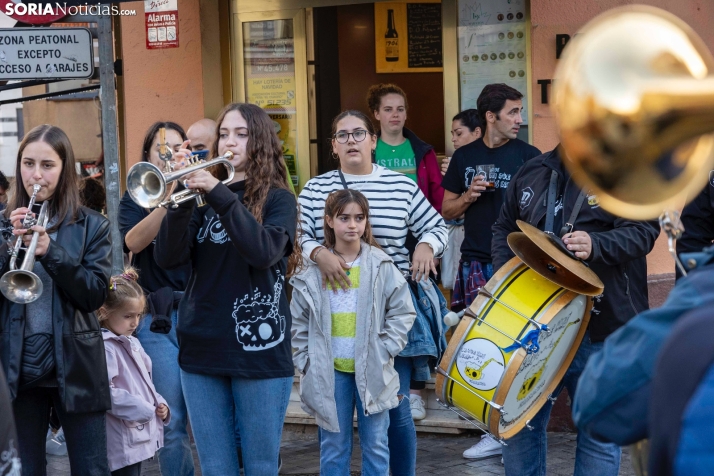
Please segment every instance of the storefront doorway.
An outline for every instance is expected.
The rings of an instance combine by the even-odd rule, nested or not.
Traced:
[[[373,2],[328,0],[255,2],[252,6],[243,1],[233,4],[233,93],[235,99],[259,104],[269,112],[274,121],[294,183],[298,188],[313,176],[337,168],[329,143],[332,119],[343,109],[357,109],[367,113],[366,93],[369,87],[377,83],[395,83],[406,91],[409,103],[407,126],[425,141],[433,145],[438,155],[448,153],[450,119],[458,110],[458,82],[456,67],[443,72],[448,60],[442,56],[441,36],[447,22],[437,17],[436,33],[438,37],[438,67],[414,68],[413,72],[378,72],[376,44],[380,37],[396,34],[379,24],[388,20],[380,18]],[[421,0],[419,4],[431,4],[441,16],[442,6],[440,0]],[[445,76],[451,74],[454,84],[451,93],[445,93]],[[407,38],[406,31],[399,32],[397,17],[392,26],[398,37]],[[261,11],[266,8],[280,7],[284,4],[291,9]],[[401,3],[406,12],[406,1],[393,0],[388,4]],[[425,58],[433,63],[436,58]],[[456,0],[446,0],[452,5]]]
[[[462,64],[459,21],[464,22],[473,0],[392,0],[367,2],[359,0],[232,0],[232,82],[234,99],[259,104],[269,112],[274,121],[294,183],[299,188],[313,176],[337,168],[329,143],[332,119],[343,109],[357,109],[367,113],[366,93],[371,84],[396,83],[407,93],[409,106],[406,126],[434,148],[439,156],[450,155],[453,151],[450,138],[451,118],[463,108],[476,108],[475,100],[464,100],[461,89],[473,96],[467,77],[484,76],[507,66],[508,51],[501,51],[504,61],[497,55],[490,70],[479,64],[474,75],[474,63]],[[523,56],[527,50],[528,31],[523,22],[521,32]],[[529,140],[529,127],[523,127],[520,134],[524,140]],[[500,0],[489,0],[494,9],[501,9]],[[525,12],[524,0],[513,1]],[[523,93],[530,99],[529,91],[524,80]],[[522,66],[524,77],[526,81],[528,68]],[[500,28],[508,27],[506,16]]]

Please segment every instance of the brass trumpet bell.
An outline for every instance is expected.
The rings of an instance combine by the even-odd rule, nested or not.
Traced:
[[[147,208],[153,208],[158,206],[165,198],[167,187],[167,183],[161,170],[156,166],[148,162],[139,162],[132,167],[127,177],[127,189],[133,201],[142,207]]]
[[[714,59],[699,36],[682,20],[661,9],[639,5],[613,9],[593,19],[568,44],[557,68],[553,88],[554,110],[560,131],[564,163],[579,184],[596,195],[601,206],[615,215],[633,219],[657,218],[664,209],[677,207],[697,195],[708,179],[708,172],[714,165]]]
[[[186,189],[173,194],[167,198],[166,194],[169,183],[179,180],[195,171],[210,168],[221,164],[228,170],[228,178],[222,181],[227,185],[232,181],[235,171],[230,161],[233,157],[233,153],[229,151],[222,156],[207,161],[199,160],[184,168],[173,172],[166,173],[149,162],[140,162],[131,167],[127,175],[127,190],[132,200],[140,206],[146,208],[153,208],[159,206],[170,206],[174,209],[179,204],[192,199],[196,199],[201,207],[203,192]]]
[[[43,291],[43,284],[40,278],[34,272],[21,269],[17,269],[6,272],[0,279],[0,289],[5,297],[13,302],[21,304],[27,304],[33,302],[39,298]]]

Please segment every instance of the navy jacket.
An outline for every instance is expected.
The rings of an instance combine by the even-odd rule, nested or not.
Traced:
[[[714,264],[709,264],[689,273],[687,277],[679,280],[663,306],[645,312],[635,317],[606,340],[602,351],[591,356],[580,378],[578,390],[573,401],[573,419],[581,431],[586,431],[596,438],[624,446],[648,437],[648,410],[650,406],[651,390],[657,356],[677,320],[689,311],[699,307],[712,309],[714,305]]]
[[[596,196],[589,194],[576,218],[573,230],[588,232],[592,241],[592,251],[587,263],[605,285],[604,294],[596,300],[589,326],[591,339],[595,342],[600,342],[634,316],[649,308],[648,301],[646,256],[651,250],[659,233],[657,222],[633,221],[617,217],[599,207]],[[563,206],[558,215],[569,219],[580,190],[562,165],[558,149],[529,160],[523,165],[510,182],[500,216],[493,227],[492,253],[494,272],[515,255],[507,244],[507,235],[518,230],[516,220],[522,220],[542,230],[545,226],[547,197],[551,174],[554,169],[559,175],[559,194],[565,198],[555,206]]]
[[[692,475],[711,474],[714,463],[714,448],[712,444],[714,436],[714,407],[711,403],[714,398],[714,347],[711,343],[714,326],[711,307],[700,306],[681,317],[674,325],[670,334],[663,346],[656,363],[652,385],[649,419],[649,434],[650,440],[649,467],[651,476]]]

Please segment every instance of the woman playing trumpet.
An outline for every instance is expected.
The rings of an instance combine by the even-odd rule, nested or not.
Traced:
[[[109,223],[103,216],[80,205],[74,155],[69,139],[61,129],[50,125],[41,125],[30,131],[19,146],[13,197],[5,213],[14,227],[13,238],[0,244],[0,270],[4,275],[8,271],[10,258],[8,251],[17,236],[27,247],[33,233],[37,234],[34,266],[31,270],[43,284],[43,291],[35,301],[28,304],[18,304],[0,295],[0,356],[14,402],[13,409],[18,426],[18,440],[24,475],[41,475],[45,473],[45,441],[51,406],[55,408],[64,429],[73,475],[105,475],[109,473],[106,449],[105,412],[111,405],[102,336],[95,312],[106,299],[111,269]],[[36,225],[27,230],[22,225],[26,215],[34,212],[27,208],[35,185],[41,186],[35,196],[36,204],[49,201],[47,227]]]
[[[235,103],[224,107],[218,118],[218,140],[213,149],[213,156],[222,156],[231,151],[234,174],[231,183],[223,184],[207,170],[199,170],[186,177],[185,184],[189,189],[204,191],[207,206],[197,208],[193,199],[169,209],[158,234],[154,256],[160,266],[168,270],[190,263],[192,270],[186,293],[179,306],[178,338],[182,385],[204,476],[236,474],[240,472],[235,444],[234,419],[240,433],[245,474],[277,475],[281,433],[294,373],[290,335],[291,319],[286,293],[285,275],[300,262],[300,247],[296,241],[297,223],[297,206],[295,197],[289,190],[281,147],[271,119],[259,106]]]

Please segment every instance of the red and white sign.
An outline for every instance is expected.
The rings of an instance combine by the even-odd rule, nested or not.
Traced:
[[[146,47],[148,49],[175,48],[179,46],[178,0],[145,0]]]
[[[54,3],[50,2],[41,5],[34,3],[15,0],[0,0],[0,12],[20,22],[30,24],[45,24],[54,22],[62,18],[67,14],[64,8],[60,8]]]

